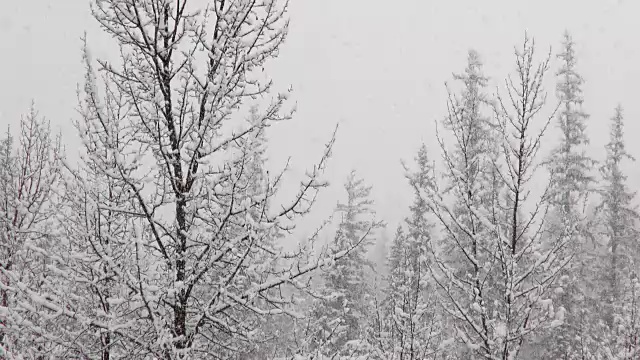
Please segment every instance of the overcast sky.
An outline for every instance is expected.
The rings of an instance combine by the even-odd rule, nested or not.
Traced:
[[[465,0],[430,1],[426,0],[290,0],[291,32],[279,56],[267,69],[280,89],[292,85],[299,110],[294,121],[273,128],[270,155],[275,164],[282,164],[288,155],[293,155],[295,173],[317,160],[336,123],[341,125],[328,176],[335,186],[320,202],[316,217],[325,216],[340,194],[340,184],[352,167],[372,185],[379,214],[393,226],[406,214],[411,198],[399,159],[410,160],[423,140],[437,156],[433,122],[446,114],[446,96],[444,82],[451,79],[451,73],[463,71],[469,47],[479,51],[485,64],[485,71],[497,84],[514,68],[513,46],[521,44],[525,30],[536,39],[539,60],[551,45],[557,51],[565,28],[572,33],[577,44],[578,68],[585,79],[585,110],[592,115],[588,125],[595,157],[604,158],[603,146],[608,140],[608,122],[618,101],[625,107],[627,141],[630,152],[640,159],[640,91],[640,45],[638,41],[640,2],[629,0],[538,0],[534,1],[494,0],[477,1]],[[0,126],[15,125],[33,99],[42,114],[63,132],[68,151],[73,152],[78,144],[71,121],[75,114],[77,84],[82,80],[80,37],[87,31],[91,48],[97,56],[106,55],[114,48],[111,40],[100,33],[89,14],[89,0],[25,0],[4,2],[0,18]],[[640,180],[638,165],[627,168],[632,186]],[[553,96],[553,78],[546,90]]]

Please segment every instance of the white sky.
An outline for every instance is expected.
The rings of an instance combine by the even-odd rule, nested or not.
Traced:
[[[444,82],[451,80],[451,73],[464,70],[467,50],[472,46],[482,54],[487,75],[500,82],[514,67],[513,46],[521,44],[525,29],[537,40],[539,59],[553,46],[557,51],[564,30],[569,29],[577,43],[578,67],[585,80],[585,110],[592,115],[588,125],[595,158],[604,157],[603,145],[608,141],[608,121],[618,101],[626,110],[626,138],[630,152],[640,159],[640,145],[636,139],[640,132],[640,92],[640,44],[637,37],[640,32],[640,2],[629,0],[539,0],[535,1],[491,0],[480,1],[370,0],[290,0],[291,32],[279,58],[267,68],[279,88],[285,89],[292,84],[299,110],[294,121],[273,128],[270,156],[279,165],[291,154],[296,175],[317,160],[336,123],[341,125],[328,176],[335,186],[320,200],[314,220],[327,214],[338,198],[341,182],[353,167],[373,186],[379,214],[393,226],[406,214],[412,196],[404,180],[400,159],[410,160],[423,140],[437,157],[433,122],[445,115],[446,97]],[[0,127],[15,126],[21,114],[27,111],[31,100],[35,100],[38,110],[62,131],[69,153],[78,145],[70,119],[75,118],[76,86],[82,79],[80,37],[87,30],[91,48],[97,56],[108,54],[112,48],[111,40],[100,33],[89,13],[89,1],[71,0],[6,0],[0,15]],[[640,179],[640,171],[636,165],[627,169],[633,187]],[[550,100],[555,100],[553,79],[549,77]]]

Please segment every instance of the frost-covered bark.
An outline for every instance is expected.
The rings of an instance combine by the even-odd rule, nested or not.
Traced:
[[[17,144],[9,131],[0,144],[0,347],[18,357],[22,356],[36,358],[47,353],[48,347],[43,336],[29,334],[21,331],[22,322],[42,326],[41,321],[28,314],[21,314],[19,310],[21,306],[38,308],[38,304],[23,296],[19,291],[21,285],[33,289],[40,289],[47,274],[46,262],[38,252],[48,250],[53,244],[55,226],[52,219],[56,212],[55,204],[56,196],[55,191],[59,178],[59,158],[61,151],[59,139],[51,136],[49,123],[42,119],[32,105],[29,113],[21,119]]]
[[[22,308],[59,327],[47,335],[53,357],[82,356],[116,359],[157,358],[169,359],[206,358],[227,358],[247,351],[247,344],[261,340],[263,320],[273,314],[290,314],[291,297],[284,294],[283,287],[304,290],[308,284],[297,281],[311,272],[346,255],[356,244],[346,244],[314,257],[304,248],[293,252],[282,251],[277,241],[280,232],[294,228],[295,220],[309,211],[319,190],[327,184],[320,179],[334,140],[329,142],[317,165],[307,173],[291,203],[275,204],[271,201],[281,184],[282,174],[268,176],[261,168],[261,133],[272,123],[291,118],[292,113],[284,109],[287,93],[271,95],[271,83],[261,71],[266,61],[275,58],[288,30],[287,3],[274,0],[246,1],[214,1],[205,9],[198,9],[194,3],[181,0],[96,0],[93,4],[93,16],[121,48],[121,60],[114,62],[98,61],[97,71],[85,48],[86,80],[81,90],[78,129],[83,145],[80,167],[68,166],[65,220],[68,237],[61,237],[62,246],[46,256],[51,268],[43,291],[24,286],[21,292],[38,305],[38,309]],[[249,122],[243,119],[252,101],[263,98],[258,111],[250,111]],[[43,334],[42,329],[27,326],[28,332]]]

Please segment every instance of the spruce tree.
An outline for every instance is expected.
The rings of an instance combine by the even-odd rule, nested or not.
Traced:
[[[311,316],[315,319],[319,333],[313,334],[315,338],[314,350],[328,356],[347,356],[366,352],[367,325],[370,308],[369,304],[373,302],[371,283],[367,283],[368,272],[373,271],[373,265],[366,257],[367,250],[374,242],[373,236],[376,230],[384,227],[384,223],[375,219],[374,203],[370,196],[372,187],[365,184],[363,179],[357,177],[356,172],[352,170],[344,185],[347,195],[346,203],[339,202],[336,207],[336,217],[340,220],[335,237],[329,247],[342,248],[346,246],[353,248],[346,256],[339,260],[323,274],[323,285],[319,292],[325,298],[315,303]]]
[[[617,359],[630,359],[637,355],[640,348],[637,339],[640,332],[638,298],[637,268],[640,263],[640,254],[639,233],[636,227],[636,222],[640,217],[633,203],[635,192],[631,191],[626,183],[628,177],[623,173],[622,164],[624,160],[636,160],[627,152],[623,136],[623,109],[619,104],[615,110],[615,114],[611,119],[610,141],[606,145],[606,160],[600,169],[603,181],[601,192],[602,199],[598,209],[604,226],[607,243],[606,255],[602,273],[604,278],[601,300],[606,310],[604,315],[608,328],[605,332],[606,340],[601,348],[608,351]]]
[[[410,207],[411,215],[405,221],[404,226],[399,226],[392,244],[388,260],[389,272],[386,296],[383,303],[381,327],[377,337],[378,351],[383,359],[419,359],[434,358],[440,349],[441,321],[434,292],[435,288],[429,270],[432,249],[431,236],[434,227],[427,219],[429,210],[425,200],[420,195],[419,189],[433,186],[433,165],[428,156],[427,147],[423,143],[416,157],[417,169],[406,175],[415,192],[414,202]]]
[[[589,250],[587,241],[589,237],[585,208],[588,196],[592,192],[595,179],[590,172],[596,162],[585,153],[590,142],[585,129],[589,116],[583,109],[583,96],[582,89],[584,80],[577,70],[577,61],[574,41],[569,33],[565,32],[563,37],[562,48],[557,56],[561,62],[561,68],[556,72],[557,80],[556,92],[559,102],[559,106],[556,117],[561,136],[559,145],[554,149],[548,161],[552,181],[548,194],[553,205],[551,210],[556,216],[557,221],[550,223],[549,230],[557,234],[568,231],[573,245],[567,249],[566,257],[573,257],[573,262],[563,272],[563,290],[557,301],[559,306],[564,307],[568,312],[565,325],[553,331],[545,341],[550,352],[546,356],[554,357],[567,356],[580,356],[593,350],[587,349],[595,346],[589,335],[590,319],[594,317],[596,301],[593,295],[588,289],[591,285],[593,276],[589,271],[587,264],[593,260],[593,255]],[[571,229],[567,230],[568,223]]]

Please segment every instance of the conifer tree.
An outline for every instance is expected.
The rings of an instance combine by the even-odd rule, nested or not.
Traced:
[[[383,314],[386,318],[384,331],[387,335],[386,357],[381,358],[396,359],[422,359],[435,358],[440,349],[441,321],[434,292],[434,287],[429,269],[431,254],[431,233],[434,227],[427,219],[429,208],[416,189],[432,186],[433,178],[433,165],[428,156],[427,147],[423,144],[420,148],[416,157],[417,169],[411,173],[407,167],[407,177],[415,192],[414,202],[410,207],[411,216],[405,220],[406,233],[399,226],[390,251],[388,262],[390,271],[388,279],[387,295],[383,304]]]
[[[583,109],[583,100],[582,89],[584,80],[578,72],[575,44],[570,34],[566,31],[563,36],[562,49],[557,56],[561,61],[561,68],[556,72],[557,80],[556,92],[559,102],[557,117],[558,126],[561,132],[560,143],[552,152],[548,162],[552,180],[549,190],[553,205],[552,212],[556,214],[558,221],[550,223],[549,230],[556,233],[563,232],[564,223],[576,224],[576,231],[572,237],[573,246],[569,247],[567,256],[575,256],[563,275],[564,284],[562,295],[556,300],[568,311],[565,325],[552,332],[544,342],[551,351],[547,356],[551,357],[572,356],[583,356],[589,348],[597,345],[589,338],[590,319],[596,316],[596,300],[588,289],[593,286],[592,282],[593,274],[589,272],[589,264],[593,259],[593,254],[588,245],[589,234],[585,209],[589,193],[593,192],[594,178],[591,171],[596,162],[586,154],[589,141],[586,131],[586,123],[589,116]]]
[[[635,160],[627,151],[623,137],[623,109],[619,104],[611,121],[610,139],[606,146],[606,160],[600,168],[603,180],[602,199],[598,209],[603,222],[607,239],[605,265],[601,267],[604,279],[601,300],[606,311],[604,318],[608,327],[606,331],[606,343],[601,344],[601,350],[606,350],[605,354],[615,359],[631,359],[640,354],[640,344],[637,339],[640,334],[638,298],[637,268],[640,263],[640,233],[635,224],[640,217],[633,203],[635,192],[631,191],[626,183],[627,178],[622,169],[623,160]]]
[[[594,182],[594,177],[590,173],[595,161],[586,154],[589,139],[586,132],[586,122],[590,117],[583,109],[583,101],[582,88],[585,81],[577,71],[577,62],[575,50],[575,44],[570,34],[565,32],[562,44],[562,50],[557,56],[561,61],[561,67],[556,74],[557,78],[556,92],[560,103],[557,115],[558,125],[561,131],[560,144],[555,148],[549,161],[552,178],[551,196],[558,211],[561,215],[570,217],[577,213],[581,213],[585,199]]]
[[[357,246],[322,275],[324,283],[320,292],[326,298],[315,303],[311,316],[320,321],[320,333],[316,335],[316,349],[326,356],[344,356],[357,355],[366,352],[367,327],[370,305],[373,301],[371,284],[366,281],[367,272],[374,270],[372,264],[366,257],[367,248],[373,243],[372,237],[377,229],[384,227],[384,222],[375,220],[374,202],[370,198],[371,186],[367,186],[362,179],[357,177],[356,172],[352,170],[344,185],[347,195],[346,202],[337,204],[335,216],[340,220],[336,234],[330,246],[338,248]]]
[[[489,104],[485,93],[488,79],[483,72],[483,66],[479,54],[474,50],[469,50],[467,60],[467,66],[463,74],[454,74],[454,78],[460,85],[459,95],[449,89],[448,113],[444,120],[444,127],[452,136],[454,146],[448,147],[443,138],[438,137],[443,154],[446,171],[444,176],[447,182],[445,190],[453,203],[450,215],[455,216],[458,224],[453,226],[445,225],[446,231],[441,244],[442,249],[439,258],[444,261],[442,265],[461,279],[470,278],[473,284],[466,284],[473,287],[466,290],[478,294],[475,300],[457,296],[456,302],[465,302],[465,308],[475,301],[482,302],[481,298],[488,295],[486,292],[492,291],[487,279],[492,276],[482,270],[475,261],[483,260],[483,240],[480,235],[485,231],[483,223],[474,212],[478,209],[491,209],[491,196],[499,191],[492,179],[497,167],[494,136],[495,127],[486,113]],[[456,320],[447,323],[450,336],[455,336]],[[449,320],[455,319],[456,310],[446,307]],[[471,356],[459,347],[457,351],[460,356]],[[450,299],[444,297],[443,304],[451,304]],[[448,296],[452,296],[451,289],[447,289],[444,293]]]

